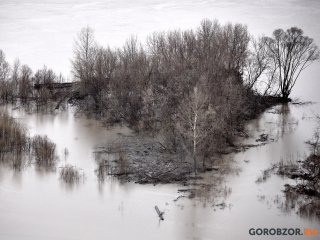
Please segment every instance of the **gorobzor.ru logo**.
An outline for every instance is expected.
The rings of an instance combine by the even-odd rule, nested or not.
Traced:
[[[261,235],[266,236],[317,236],[317,229],[315,228],[308,228],[304,227],[306,228],[301,229],[303,228],[251,228],[249,229],[249,233],[250,235],[261,236]]]

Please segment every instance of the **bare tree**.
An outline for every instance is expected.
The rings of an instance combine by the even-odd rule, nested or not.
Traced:
[[[197,165],[198,150],[201,144],[203,143],[210,132],[210,128],[214,124],[210,121],[214,115],[214,111],[208,103],[208,99],[206,95],[202,90],[195,86],[190,95],[181,103],[178,115],[177,127],[183,137],[184,141],[185,149],[191,149],[191,153],[193,161],[194,167],[194,173],[197,174]]]
[[[88,87],[89,87],[89,94],[94,98],[96,110],[100,111],[108,109],[109,102],[107,98],[108,94],[110,94],[110,80],[114,77],[114,73],[118,60],[118,58],[114,51],[109,48],[98,47],[96,53],[94,64],[93,73],[93,78],[90,83]]]
[[[246,62],[244,66],[243,77],[244,84],[247,89],[255,91],[260,94],[264,96],[269,95],[277,95],[279,88],[276,88],[276,84],[278,79],[277,67],[271,57],[267,46],[265,42],[265,38],[261,38],[257,38],[259,39],[251,38],[250,45]]]
[[[6,61],[4,52],[0,49],[0,97],[3,101],[8,102],[10,97],[11,95],[12,97],[12,85],[9,78],[10,71],[10,67],[7,61]]]
[[[244,69],[244,82],[247,88],[249,89],[253,89],[259,79],[268,68],[270,64],[270,61],[268,55],[268,51],[266,46],[264,43],[263,39],[259,38],[258,40],[252,38],[250,44],[251,42],[251,48],[248,54],[246,63]]]
[[[113,109],[114,115],[121,115],[120,118],[126,121],[130,124],[135,125],[140,119],[142,114],[143,100],[143,95],[147,86],[149,71],[149,66],[146,53],[136,37],[131,36],[126,42],[123,48],[118,50],[119,62],[116,69],[114,78],[111,83],[111,93],[114,101],[113,102],[114,107]]]
[[[49,102],[49,100],[54,98],[53,87],[52,89],[52,84],[56,82],[58,78],[56,74],[52,71],[54,70],[48,69],[45,65],[43,68],[38,70],[34,75],[34,79],[33,81],[35,85],[34,86],[36,90],[34,93],[34,95],[36,102],[37,109],[39,110],[39,107],[44,107],[45,105],[46,107]]]
[[[105,99],[110,92],[109,85],[110,85],[110,81],[114,74],[118,59],[117,55],[109,47],[105,48],[98,46],[94,38],[93,30],[88,27],[81,30],[74,45],[74,58],[72,62],[73,68],[73,72],[75,79],[80,81],[82,95],[92,97],[95,111],[101,113],[101,112],[107,103]],[[86,107],[90,107],[90,105]]]
[[[10,71],[10,67],[7,61],[6,61],[4,52],[0,49],[0,81],[6,81],[8,79]]]
[[[13,96],[16,97],[18,96],[19,84],[20,64],[21,66],[19,59],[16,59],[14,62],[12,69],[11,76],[11,81],[13,85],[14,89],[13,87]]]
[[[57,77],[53,70],[49,69],[45,66],[43,68],[38,70],[34,75],[34,83],[37,84],[44,84],[49,85],[55,82],[56,82]]]
[[[313,134],[312,139],[309,140],[305,143],[309,144],[311,150],[313,155],[320,156],[320,115],[316,115],[317,126],[316,127]]]
[[[279,77],[279,86],[281,93],[283,99],[288,99],[292,89],[296,82],[301,72],[306,68],[312,63],[318,59],[320,53],[318,48],[312,39],[307,36],[304,36],[302,30],[293,26],[292,28],[286,30],[278,29],[273,32],[273,38],[267,37],[264,39],[269,51],[271,59],[273,60],[275,65],[276,65]]]
[[[74,57],[72,61],[72,65],[73,69],[72,69],[75,79],[80,81],[82,85],[82,90],[86,90],[89,85],[92,78],[93,73],[94,69],[94,63],[96,52],[96,43],[94,37],[93,31],[90,27],[86,27],[81,30],[77,38],[74,43]]]
[[[227,24],[223,29],[222,35],[223,43],[227,44],[224,48],[226,52],[224,56],[225,63],[226,65],[226,69],[235,71],[240,74],[241,74],[247,55],[247,51],[248,45],[250,38],[247,30],[247,26],[240,24],[231,25],[233,24]]]
[[[32,82],[32,71],[29,66],[23,64],[20,70],[18,88],[18,97],[20,97],[22,103],[26,103],[28,99],[32,94],[33,91],[31,90],[33,89]]]

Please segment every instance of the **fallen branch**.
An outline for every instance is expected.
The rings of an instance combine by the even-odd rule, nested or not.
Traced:
[[[160,220],[164,220],[163,216],[164,212],[161,212],[158,207],[159,206],[155,206],[155,209],[160,219]]]

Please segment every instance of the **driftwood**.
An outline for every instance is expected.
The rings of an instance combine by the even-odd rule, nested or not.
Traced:
[[[186,198],[188,196],[180,195],[175,199],[173,201],[175,202],[182,198]]]
[[[164,220],[163,216],[164,212],[161,212],[158,207],[159,206],[155,206],[155,209],[160,219],[160,220]]]

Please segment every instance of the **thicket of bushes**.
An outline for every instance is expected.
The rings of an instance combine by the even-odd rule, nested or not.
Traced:
[[[51,84],[64,81],[62,75],[57,75],[50,69],[45,66],[34,73],[31,68],[27,65],[21,64],[17,59],[11,67],[7,61],[6,62],[5,56],[2,50],[0,50],[0,103],[13,103],[17,101],[24,105],[34,102],[37,110],[41,110],[42,108],[46,106],[52,101],[56,101],[62,95],[58,96],[55,93],[55,92],[46,87],[36,89],[35,86],[37,84],[46,84],[48,87]]]
[[[19,124],[6,114],[0,112],[0,158],[1,162],[5,161],[9,161],[14,169],[18,169],[20,170],[23,166],[24,153],[29,151],[30,149],[29,139],[27,135],[27,131]]]
[[[35,165],[42,167],[54,167],[56,162],[56,153],[55,144],[49,140],[46,136],[36,136],[32,138],[29,138],[27,130],[18,123],[15,119],[11,117],[5,112],[0,112],[0,162],[8,164],[15,170],[20,170],[28,163],[34,159],[30,156],[33,156],[35,160]]]
[[[40,166],[51,167],[55,165],[56,157],[56,144],[49,140],[47,136],[42,137],[42,136],[37,135],[32,138],[32,148],[36,163]]]
[[[129,38],[122,48],[116,49],[101,46],[95,41],[93,32],[90,28],[86,28],[81,31],[75,44],[73,63],[73,73],[80,85],[80,94],[85,99],[76,103],[81,111],[98,114],[111,123],[118,122],[126,122],[139,131],[143,131],[154,134],[161,134],[166,139],[164,144],[170,151],[192,157],[196,163],[196,158],[206,159],[232,142],[234,135],[242,130],[243,122],[261,109],[259,102],[264,110],[267,105],[262,97],[258,94],[246,83],[244,69],[248,60],[250,36],[245,25],[237,24],[231,24],[221,25],[216,21],[204,20],[196,31],[175,31],[155,33],[148,37],[147,42],[144,46],[134,37]]]
[[[66,166],[61,167],[59,174],[60,174],[60,179],[71,186],[78,183],[80,180],[84,180],[84,173],[81,173],[81,170],[75,166],[73,166],[69,164],[65,165]]]
[[[319,51],[312,39],[304,36],[302,29],[292,28],[285,31],[281,29],[275,30],[272,37],[252,38],[244,24],[228,24],[222,25],[217,21],[203,20],[196,30],[174,31],[155,33],[149,36],[143,45],[134,37],[129,38],[122,48],[113,49],[99,45],[95,40],[92,29],[84,28],[79,34],[74,47],[74,56],[72,62],[72,72],[78,88],[68,95],[79,111],[99,116],[109,123],[124,122],[137,130],[164,136],[166,148],[173,152],[184,153],[193,158],[196,166],[196,158],[206,159],[211,155],[224,149],[225,145],[231,145],[235,135],[242,130],[243,122],[276,102],[286,101],[301,71],[311,63],[319,58]],[[67,96],[66,94],[55,94],[47,88],[33,89],[33,85],[37,83],[51,84],[62,79],[45,67],[34,74],[27,65],[20,66],[17,61],[11,69],[0,50],[0,99],[5,102],[13,101],[18,97],[22,103],[27,103],[29,99],[34,99],[38,108],[53,100],[59,101]]]

